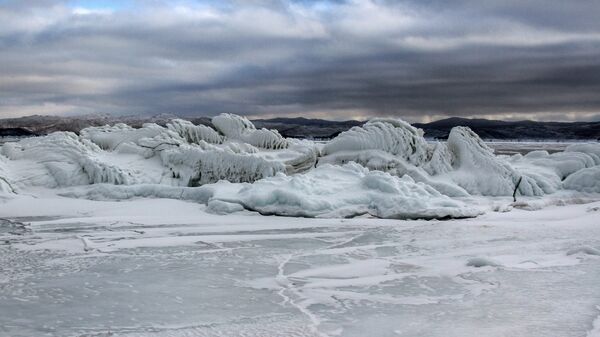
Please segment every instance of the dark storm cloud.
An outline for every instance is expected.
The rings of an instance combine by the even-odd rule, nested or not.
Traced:
[[[330,118],[364,118],[375,115],[397,115],[413,121],[454,115],[502,118],[568,119],[594,119],[600,111],[600,26],[596,16],[600,11],[600,3],[595,1],[373,1],[287,1],[265,0],[243,1],[133,1],[124,8],[103,7],[100,0],[87,7],[85,1],[0,1],[0,117],[24,115],[104,112],[122,114],[178,113],[184,115],[213,115],[224,111],[257,116],[300,115]]]

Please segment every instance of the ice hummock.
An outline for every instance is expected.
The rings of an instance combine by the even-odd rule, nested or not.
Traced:
[[[454,218],[471,217],[481,214],[480,210],[470,207],[458,200],[454,200],[442,194],[432,187],[423,183],[416,182],[408,176],[398,177],[385,172],[369,170],[355,163],[349,163],[342,166],[322,165],[306,173],[289,176],[281,174],[245,186],[235,193],[217,193],[214,199],[242,205],[246,209],[256,211],[262,214],[301,217],[352,217],[366,214],[382,218],[406,219],[423,218]]]
[[[267,214],[316,217],[346,217],[364,214],[385,218],[435,218],[475,216],[481,212],[465,206],[462,199],[474,196],[540,196],[566,189],[583,193],[599,193],[600,143],[572,144],[563,152],[550,154],[544,151],[535,151],[526,155],[498,156],[472,131],[465,127],[453,127],[447,142],[430,142],[424,139],[422,131],[399,119],[376,118],[359,127],[354,127],[324,144],[307,140],[285,139],[276,130],[257,129],[247,118],[231,114],[222,114],[211,119],[215,128],[178,119],[171,120],[165,127],[150,123],[137,128],[122,124],[85,128],[79,135],[68,132],[57,132],[44,137],[31,138],[3,145],[0,150],[0,193],[6,195],[25,192],[33,188],[60,189],[57,193],[74,197],[125,199],[139,197],[186,199],[209,205],[209,209],[219,214],[239,210],[239,205],[245,209]]]

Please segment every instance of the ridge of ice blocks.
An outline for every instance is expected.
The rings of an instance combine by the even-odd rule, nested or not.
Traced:
[[[250,182],[282,172],[293,173],[304,171],[314,166],[318,152],[314,144],[301,141],[288,141],[275,132],[254,129],[253,125],[244,118],[227,115],[230,120],[245,125],[247,130],[234,131],[230,124],[228,134],[237,138],[232,140],[207,126],[193,124],[187,121],[176,119],[172,120],[164,127],[151,123],[145,124],[140,128],[134,128],[125,124],[87,128],[82,130],[80,137],[73,133],[58,132],[47,136],[27,139],[14,143],[5,144],[1,150],[18,168],[20,185],[31,186],[59,187],[100,183],[119,184],[164,184],[178,186],[195,186],[225,180],[233,182]],[[249,138],[255,145],[271,149],[261,152],[256,146],[237,139]],[[2,188],[6,190],[9,183],[3,180]]]
[[[227,113],[216,116],[211,120],[216,129],[219,131],[229,139],[239,140],[257,147],[268,149],[282,149],[288,146],[287,140],[280,135],[278,131],[265,129],[256,129],[254,125],[245,117]]]
[[[246,185],[237,192],[221,193],[217,192],[214,199],[230,203],[238,203],[246,209],[265,214],[302,217],[351,217],[366,214],[382,218],[407,219],[419,218],[423,219],[472,217],[481,214],[480,210],[468,206],[458,200],[454,200],[440,193],[432,187],[422,183],[418,183],[408,176],[398,177],[379,171],[371,171],[355,163],[350,163],[342,166],[322,165],[303,174],[288,176],[281,174]]]
[[[205,210],[218,214],[237,212],[242,208],[266,214],[314,217],[349,217],[364,214],[384,218],[436,218],[477,216],[480,210],[466,206],[462,200],[473,195],[494,196],[511,196],[516,188],[519,195],[538,196],[564,190],[578,191],[582,193],[600,193],[600,143],[572,144],[562,152],[533,151],[526,155],[498,156],[468,127],[456,127],[451,130],[447,143],[426,142],[422,131],[398,119],[373,119],[362,126],[353,128],[324,144],[307,140],[285,139],[276,131],[257,129],[247,118],[229,114],[213,117],[214,128],[174,118],[164,126],[151,123],[135,128],[122,124],[82,129],[80,136],[70,132],[58,132],[42,137],[28,138],[12,143],[6,143],[0,147],[0,192],[3,198],[10,198],[23,192],[30,193],[29,187],[62,188],[57,193],[64,196],[97,199],[127,199],[139,197],[184,199],[207,205]]]

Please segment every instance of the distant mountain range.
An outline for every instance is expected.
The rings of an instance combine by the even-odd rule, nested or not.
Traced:
[[[429,123],[418,123],[412,124],[424,130],[426,138],[446,139],[451,128],[457,126],[468,126],[484,139],[511,140],[523,139],[534,140],[600,140],[600,122],[547,122],[525,121],[504,121],[481,119],[471,119],[454,117]],[[32,116],[8,119],[0,119],[0,137],[13,137],[43,135],[56,131],[67,131],[78,132],[85,127],[119,123],[125,123],[137,128],[145,123],[155,123],[163,125],[173,118],[181,118],[174,115],[165,114],[151,117],[137,116],[117,117],[105,114],[79,117]],[[252,120],[256,127],[276,129],[285,137],[302,138],[329,139],[354,126],[361,126],[365,121],[350,120],[346,121],[334,121],[318,119],[309,119],[301,118],[284,118],[262,119]],[[209,117],[184,118],[195,124],[211,125]]]

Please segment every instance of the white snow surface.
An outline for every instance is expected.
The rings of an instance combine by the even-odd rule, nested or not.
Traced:
[[[222,114],[212,119],[213,128],[175,119],[163,127],[156,124],[146,124],[140,129],[121,124],[83,129],[80,135],[68,132],[59,132],[43,137],[30,138],[2,145],[0,149],[0,192],[4,199],[16,194],[38,193],[42,189],[64,196],[123,200],[131,197],[184,199],[207,205],[212,199],[240,205],[245,209],[265,214],[311,217],[348,217],[366,215],[384,218],[432,218],[467,217],[479,215],[483,210],[465,206],[473,196],[511,196],[516,189],[518,196],[543,196],[570,190],[588,194],[600,193],[598,182],[600,143],[572,144],[562,152],[533,151],[526,155],[498,156],[470,129],[463,127],[453,128],[446,143],[425,141],[422,131],[399,119],[373,119],[361,127],[355,127],[324,144],[305,140],[285,139],[276,131],[256,128],[247,118],[231,114]],[[239,206],[229,207],[214,201],[211,207],[217,214],[238,211]]]

